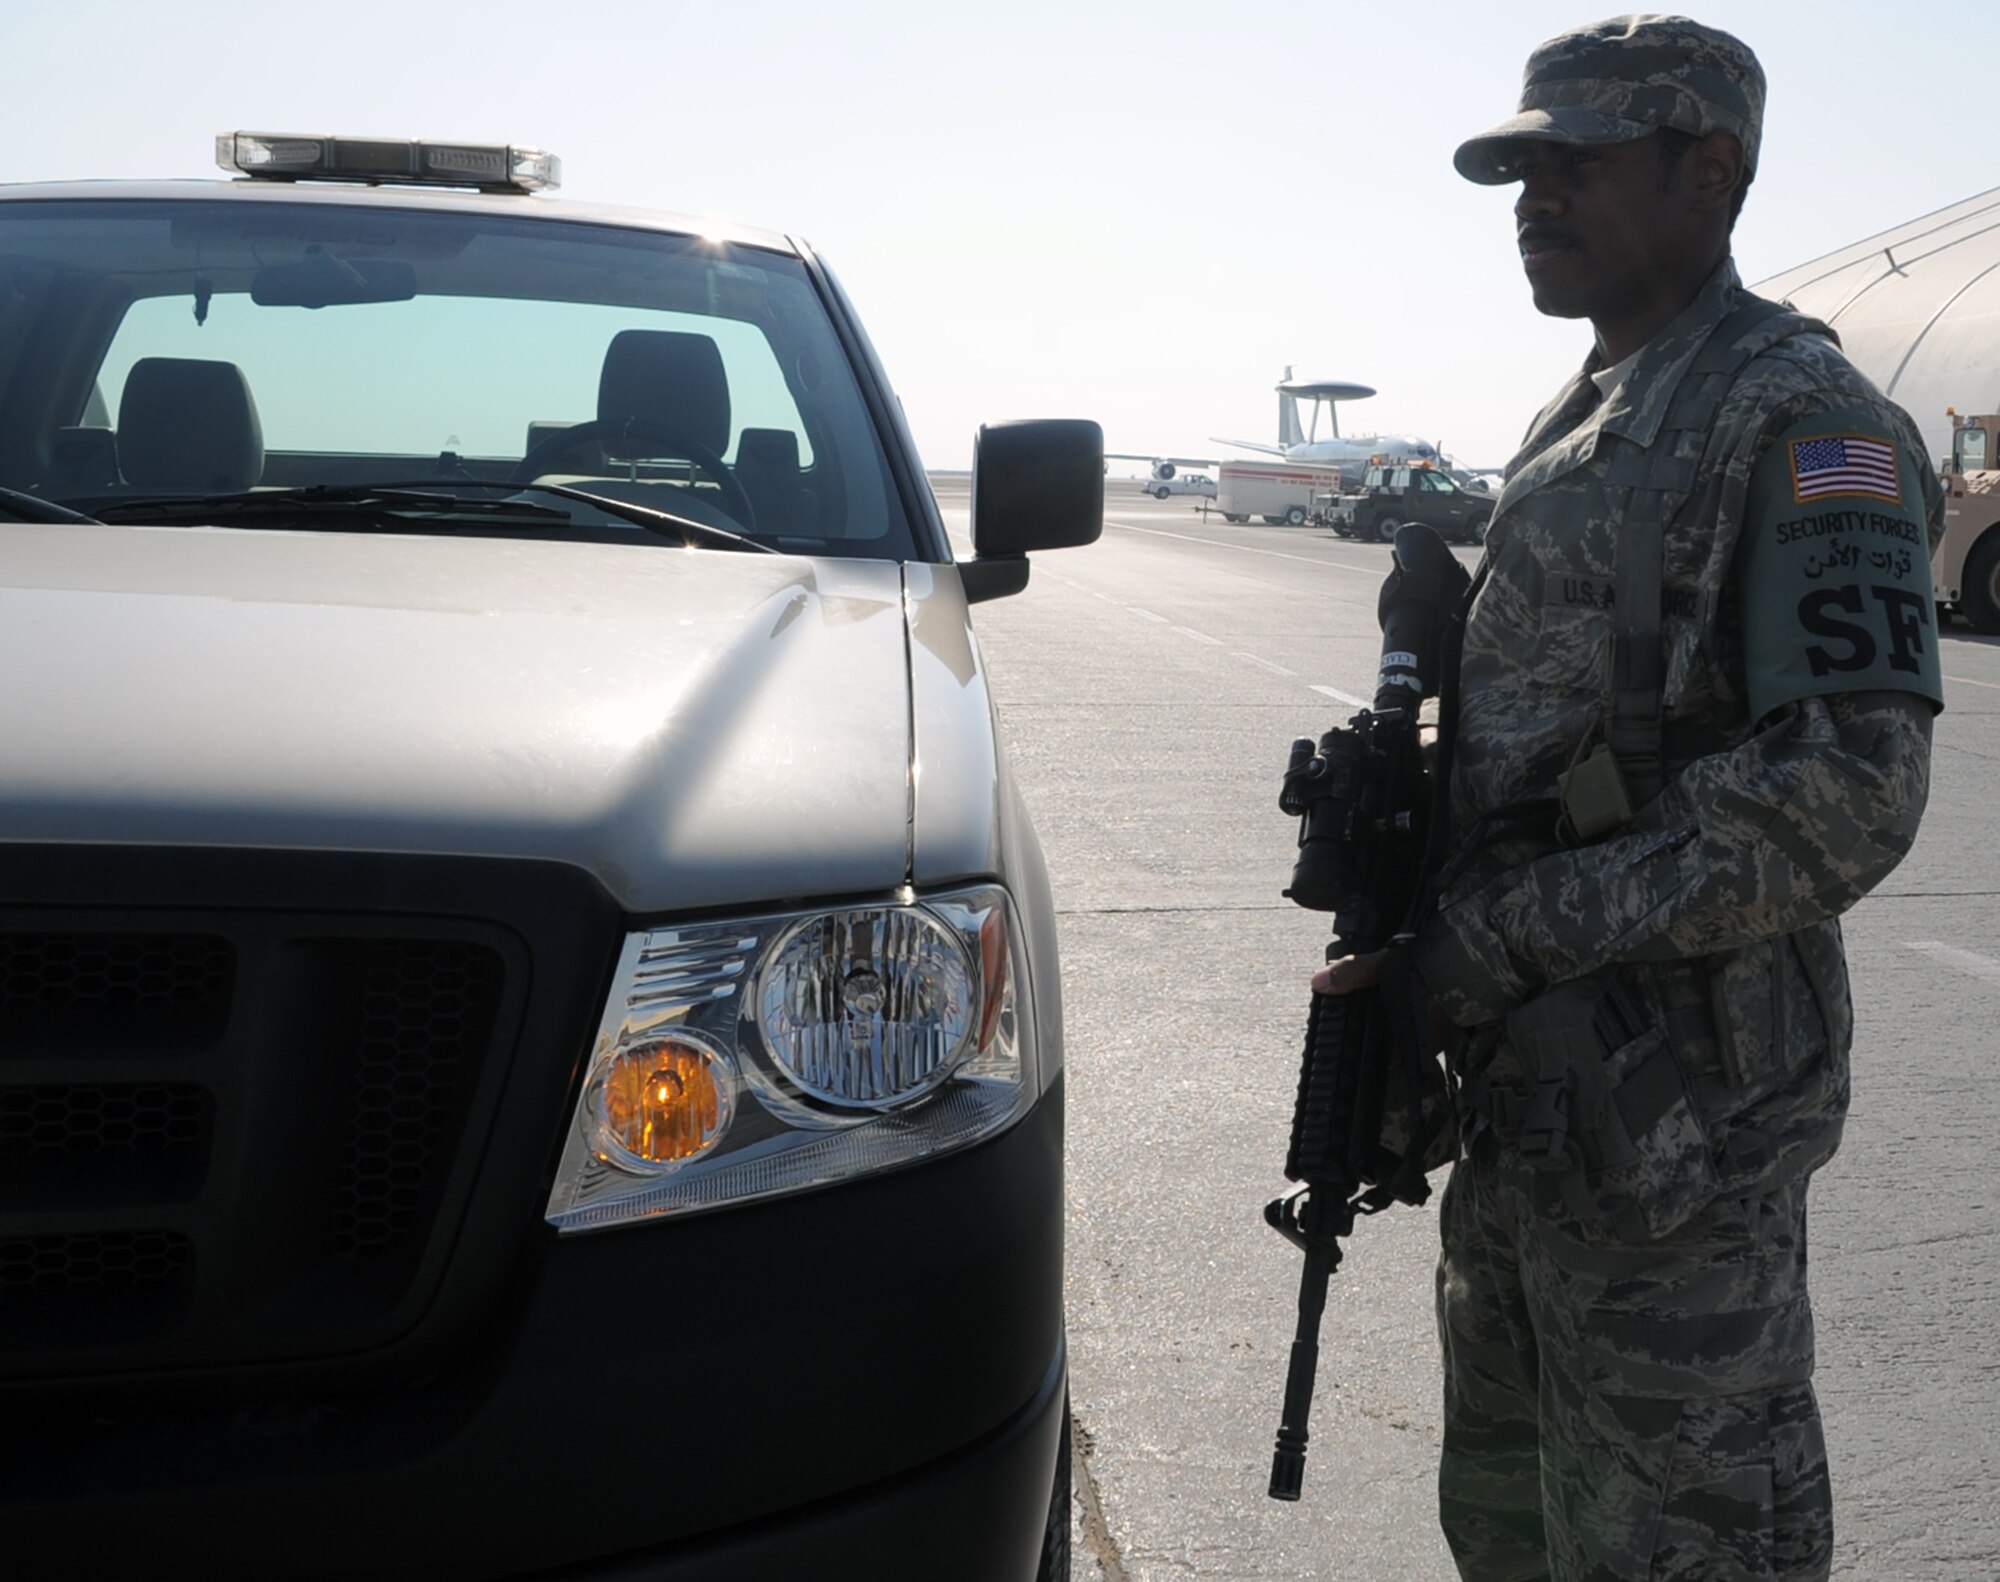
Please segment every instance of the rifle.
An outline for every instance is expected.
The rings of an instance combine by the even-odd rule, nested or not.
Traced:
[[[1384,641],[1374,706],[1319,738],[1294,741],[1279,800],[1281,811],[1300,820],[1299,853],[1286,896],[1303,907],[1335,913],[1327,960],[1379,951],[1408,937],[1446,819],[1434,810],[1419,735],[1418,705],[1437,691],[1445,631],[1471,580],[1434,530],[1413,522],[1396,531],[1393,566],[1377,606]],[[1421,1160],[1446,1119],[1439,1104],[1424,1112],[1427,1029],[1400,953],[1393,953],[1377,987],[1342,996],[1313,994],[1284,1175],[1301,1186],[1264,1207],[1265,1221],[1305,1252],[1281,1421],[1272,1463],[1269,1496],[1295,1502],[1301,1495],[1325,1290],[1358,1215],[1375,1213],[1395,1200],[1419,1204],[1429,1195]],[[1407,1139],[1399,1150],[1385,1143],[1385,1122],[1392,1138]],[[1440,758],[1439,787],[1449,770]]]

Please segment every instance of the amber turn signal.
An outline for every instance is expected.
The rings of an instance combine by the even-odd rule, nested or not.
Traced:
[[[590,1107],[597,1157],[616,1166],[649,1170],[671,1167],[705,1152],[719,1140],[730,1119],[733,1086],[724,1057],[704,1040],[683,1033],[647,1038],[619,1049],[601,1064],[593,1083]]]

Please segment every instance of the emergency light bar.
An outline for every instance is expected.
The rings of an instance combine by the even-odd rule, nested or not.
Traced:
[[[215,144],[217,165],[248,178],[274,180],[331,180],[466,187],[487,191],[550,191],[560,186],[561,162],[555,155],[537,149],[507,145],[484,145],[244,132],[218,134]]]

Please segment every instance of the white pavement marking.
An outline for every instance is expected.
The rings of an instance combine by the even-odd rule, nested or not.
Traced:
[[[1115,606],[1123,602],[1071,578],[1046,569],[1038,565],[1033,573],[1037,579],[1049,581]]]
[[[1110,523],[1134,531],[1224,549],[1228,549],[1378,575],[1382,572],[1379,566],[1363,566],[1241,545],[1233,545],[1193,535],[1174,533],[1125,522]],[[1140,606],[1122,605],[1120,600],[1055,573],[1041,573],[1049,580],[1118,607],[1140,618],[1168,626],[1178,634],[1209,646],[1226,646],[1225,641],[1193,628],[1173,624],[1171,618]],[[1245,651],[1231,651],[1231,656],[1274,674],[1291,678],[1298,674],[1291,669]],[[1313,685],[1310,689],[1339,703],[1358,708],[1370,707],[1366,700],[1332,687]]]
[[[1937,941],[1905,941],[1907,948],[1989,983],[2000,984],[2000,961],[1992,957]]]
[[[1317,557],[1308,557],[1246,545],[1232,544],[1195,535],[1180,534],[1153,528],[1144,528],[1128,522],[1113,522],[1109,524],[1131,531],[1196,543],[1204,546],[1302,562],[1313,565],[1360,572],[1376,577],[1385,576],[1385,568],[1380,565],[1363,566]]]
[[[1947,674],[1943,678],[1948,681],[1994,690],[2000,690],[2000,684]]]

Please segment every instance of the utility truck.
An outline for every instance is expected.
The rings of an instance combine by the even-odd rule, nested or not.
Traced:
[[[1956,607],[1976,632],[2000,635],[2000,458],[2000,415],[1961,416],[1951,409],[1952,448],[1941,476],[1947,493],[1945,534],[1933,559],[1935,597],[1940,608]]]
[[[1325,514],[1329,525],[1342,536],[1389,542],[1403,523],[1420,522],[1433,528],[1445,539],[1468,544],[1482,542],[1493,507],[1492,496],[1463,489],[1447,472],[1424,465],[1372,465],[1365,474],[1361,491],[1332,500]]]
[[[1273,524],[1304,525],[1316,510],[1316,497],[1339,491],[1341,474],[1336,466],[1313,466],[1292,462],[1231,461],[1223,462],[1219,472],[1217,503],[1229,523],[1245,523],[1255,516]]]

